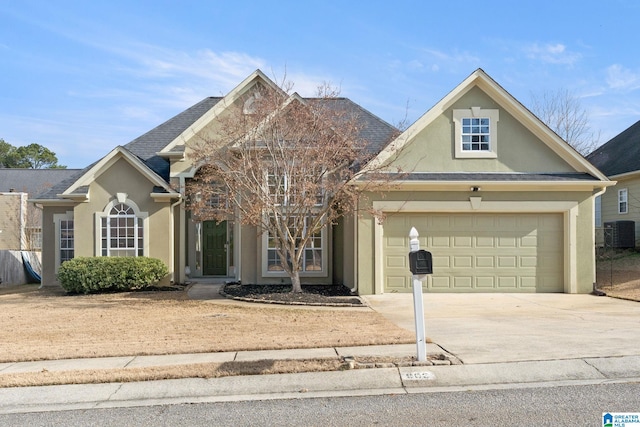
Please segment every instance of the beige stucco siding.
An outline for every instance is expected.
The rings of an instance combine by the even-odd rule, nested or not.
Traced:
[[[389,159],[394,168],[399,167],[402,171],[423,172],[553,172],[576,172],[566,162],[543,143],[517,120],[476,86],[415,135],[411,135],[411,140],[402,149],[395,158]],[[497,158],[455,158],[453,109],[468,109],[477,105],[483,109],[499,109],[499,120],[497,124],[497,135],[493,135],[497,148]]]
[[[147,215],[147,229],[149,234],[146,238],[147,246],[147,253],[149,257],[158,258],[170,266],[170,211],[168,202],[156,202],[150,196],[153,190],[153,184],[124,159],[120,159],[92,182],[89,190],[90,198],[89,202],[78,204],[74,210],[74,217],[76,233],[81,232],[89,238],[76,239],[76,256],[100,256],[99,250],[98,231],[96,227],[96,213],[103,213],[108,204],[116,199],[118,193],[125,193],[128,199],[136,204],[141,212]]]
[[[468,214],[500,214],[503,218],[513,213],[514,217],[524,214],[559,214],[562,218],[562,251],[563,255],[562,290],[571,293],[586,293],[591,292],[594,280],[593,200],[591,192],[483,192],[479,193],[453,192],[415,192],[411,193],[398,191],[387,193],[384,198],[371,194],[369,198],[374,208],[382,210],[386,218],[409,213]],[[384,272],[383,253],[384,217],[381,224],[370,215],[364,214],[358,219],[358,254],[357,277],[359,291],[363,294],[383,293],[383,280]],[[475,209],[469,200],[472,196],[482,197]]]
[[[124,158],[120,158],[113,163],[110,168],[97,176],[89,185],[89,201],[57,207],[45,205],[43,219],[54,227],[44,227],[43,242],[43,253],[48,255],[43,258],[43,283],[54,284],[57,259],[56,225],[53,214],[62,214],[72,212],[74,223],[74,257],[101,256],[101,242],[99,214],[104,212],[110,202],[117,203],[117,193],[126,194],[126,201],[134,203],[138,208],[140,216],[145,219],[144,255],[162,260],[172,272],[174,264],[172,257],[174,252],[171,243],[172,235],[171,228],[170,201],[156,202],[150,195],[155,185]]]
[[[615,186],[607,188],[606,192],[601,197],[601,213],[602,223],[599,227],[603,227],[605,222],[622,221],[635,221],[635,236],[636,246],[640,240],[640,176],[635,175],[628,178],[618,179],[614,178],[617,182]],[[624,214],[618,213],[618,193],[620,189],[627,189],[628,201],[628,213]],[[599,240],[601,240],[601,233],[599,233]]]
[[[58,243],[56,239],[56,229],[57,225],[53,215],[62,215],[73,211],[73,205],[65,206],[43,206],[42,217],[43,224],[42,231],[42,286],[50,286],[59,285],[56,278],[57,262]]]

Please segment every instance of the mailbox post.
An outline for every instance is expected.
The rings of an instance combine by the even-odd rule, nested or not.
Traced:
[[[422,291],[422,281],[426,279],[426,274],[432,274],[432,258],[431,253],[425,250],[421,250],[418,238],[420,236],[414,226],[412,227],[409,234],[410,241],[409,264],[413,280],[412,286],[413,290],[414,307],[415,325],[416,333],[417,355],[418,361],[426,361],[426,345],[425,330],[424,313]]]

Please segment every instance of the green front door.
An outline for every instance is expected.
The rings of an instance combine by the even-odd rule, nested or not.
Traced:
[[[209,276],[227,276],[227,222],[225,221],[218,223],[214,221],[205,221],[203,224],[203,274]]]

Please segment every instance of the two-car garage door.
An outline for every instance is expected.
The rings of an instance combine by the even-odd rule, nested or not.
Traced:
[[[411,290],[411,276],[407,263],[409,229],[414,226],[419,232],[421,248],[432,252],[434,273],[422,285],[430,291],[455,292],[564,292],[564,286],[564,238],[562,214],[441,214],[398,213],[387,216],[383,226],[383,280],[384,292],[407,292]]]

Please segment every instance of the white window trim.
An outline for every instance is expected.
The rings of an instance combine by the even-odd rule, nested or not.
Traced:
[[[300,277],[326,277],[328,273],[328,266],[327,262],[328,258],[327,235],[328,226],[324,226],[321,231],[322,253],[321,252],[322,265],[322,269],[315,271],[300,271]],[[273,271],[269,271],[268,266],[269,234],[267,229],[262,235],[262,277],[289,277],[285,270]]]
[[[64,220],[74,220],[74,216],[73,211],[68,211],[63,214],[54,214],[53,219],[55,231],[55,273],[57,273],[61,262],[60,249],[60,240],[61,236],[60,231],[60,222]],[[75,252],[75,220],[74,222],[74,254]]]
[[[133,201],[127,198],[123,201],[122,193],[119,193],[119,197],[109,202],[106,206],[103,212],[97,212],[95,215],[95,239],[94,256],[102,256],[102,219],[109,216],[111,210],[116,204],[123,203],[131,207],[134,211],[137,218],[141,218],[143,222],[143,256],[148,257],[149,255],[149,237],[148,212],[141,212],[137,204]]]
[[[627,188],[623,188],[618,190],[617,207],[618,214],[628,214],[629,210],[628,196],[628,192]],[[625,207],[624,212],[621,208],[621,203],[625,203]]]
[[[596,196],[594,202],[594,215],[595,227],[602,227],[602,215],[601,200],[601,196]]]
[[[499,109],[482,109],[479,107],[473,107],[469,109],[453,109],[454,134],[455,158],[497,158],[497,147],[498,143],[497,126],[499,119]],[[477,118],[479,117],[489,118],[490,122],[490,134],[489,151],[462,150],[462,118]]]

